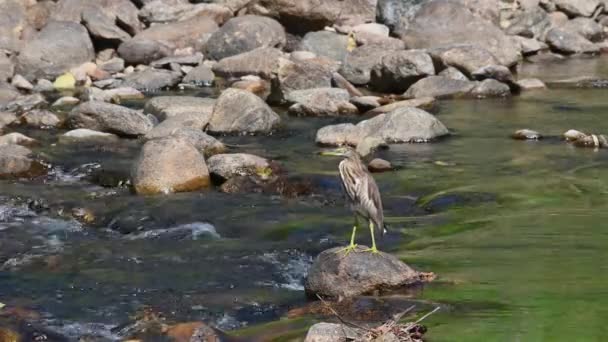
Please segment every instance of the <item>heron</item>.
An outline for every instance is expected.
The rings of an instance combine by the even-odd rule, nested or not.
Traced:
[[[366,252],[378,253],[375,241],[375,230],[382,235],[386,232],[384,224],[384,218],[382,202],[380,192],[374,179],[369,172],[358,153],[352,147],[346,146],[329,151],[325,151],[320,154],[324,155],[335,156],[340,156],[344,158],[339,164],[339,171],[344,191],[354,214],[355,221],[349,245],[340,251],[346,254],[356,250],[355,238],[357,229],[359,224],[359,216],[368,221],[371,237],[372,247],[364,250]]]

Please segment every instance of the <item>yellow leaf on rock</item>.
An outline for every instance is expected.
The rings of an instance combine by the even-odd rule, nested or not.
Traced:
[[[355,38],[353,33],[350,33],[348,36],[347,50],[348,52],[352,52],[357,46]]]
[[[76,80],[74,76],[70,73],[68,72],[58,77],[57,78],[53,84],[54,88],[58,90],[74,89],[76,84]]]

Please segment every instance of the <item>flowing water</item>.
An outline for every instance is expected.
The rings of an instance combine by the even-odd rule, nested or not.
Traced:
[[[23,307],[38,313],[31,321],[72,338],[88,333],[102,340],[120,339],[116,328],[147,306],[162,314],[168,322],[205,321],[238,336],[259,336],[261,331],[279,340],[301,337],[316,317],[285,319],[288,310],[307,305],[302,283],[313,257],[322,250],[348,241],[352,218],[341,197],[337,174],[337,159],[318,156],[314,140],[315,130],[323,125],[361,118],[320,119],[284,117],[285,127],[271,137],[224,137],[234,151],[254,153],[280,161],[291,175],[312,180],[316,195],[289,199],[267,194],[231,195],[212,190],[194,193],[145,197],[132,195],[123,184],[140,146],[135,140],[109,145],[65,145],[56,141],[55,132],[30,130],[24,132],[45,142],[36,150],[50,162],[50,174],[37,180],[0,181],[0,302],[12,307]],[[436,272],[438,279],[409,297],[423,311],[438,305],[442,309],[426,320],[431,341],[602,341],[608,332],[604,323],[608,313],[608,234],[605,227],[608,219],[608,152],[601,150],[575,148],[560,139],[560,134],[572,128],[591,133],[608,133],[608,98],[604,89],[557,89],[527,93],[508,99],[442,101],[435,112],[454,134],[433,144],[396,145],[377,154],[399,167],[397,171],[375,175],[384,199],[390,231],[379,248],[397,255],[418,270]],[[547,138],[540,141],[514,141],[508,136],[520,127],[538,130]],[[92,223],[82,224],[71,216],[73,208],[86,208],[95,215]],[[582,75],[578,68],[555,64],[548,69],[527,69],[530,75],[565,67],[572,76]],[[602,74],[607,64],[601,59],[593,75]],[[368,242],[367,234],[360,233],[361,242]]]

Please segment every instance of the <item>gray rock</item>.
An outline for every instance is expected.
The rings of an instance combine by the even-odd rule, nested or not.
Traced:
[[[132,172],[132,182],[136,193],[144,195],[153,194],[195,191],[210,186],[209,172],[203,156],[190,142],[185,139],[173,137],[151,140],[145,143],[139,156],[135,162]]]
[[[34,92],[50,92],[55,90],[53,83],[48,80],[44,79],[38,79],[35,86],[34,87]]]
[[[538,140],[542,139],[542,135],[536,131],[527,129],[520,129],[522,130],[518,130],[511,135],[511,138],[517,140]]]
[[[435,71],[432,59],[426,52],[414,50],[408,51],[397,51],[388,53],[383,56],[380,63],[376,64],[371,71],[370,85],[375,89],[382,91],[393,92],[401,92],[406,90],[414,83],[420,79],[430,75],[434,75]]]
[[[393,30],[406,28],[409,24],[409,22],[414,16],[416,12],[420,7],[424,0],[378,0],[377,15],[378,21],[384,23]]]
[[[123,87],[128,87],[140,90],[156,90],[174,87],[182,80],[182,73],[161,69],[148,68],[142,71],[131,73],[125,77],[121,85]]]
[[[63,134],[60,138],[60,142],[71,142],[87,140],[88,141],[116,141],[120,138],[114,134],[102,132],[97,131],[83,128],[71,130]]]
[[[570,20],[561,27],[563,30],[578,34],[589,40],[589,41],[596,42],[603,40],[604,36],[604,28],[599,24],[592,19],[579,17],[574,19]]]
[[[546,40],[553,50],[554,49],[562,53],[568,54],[581,53],[598,53],[599,49],[597,46],[582,36],[578,34],[560,29],[554,28],[547,33]]]
[[[27,95],[19,96],[7,104],[2,108],[2,105],[0,101],[0,110],[13,111],[27,111],[31,110],[35,108],[39,108],[47,104],[45,98],[40,94],[33,94]]]
[[[165,57],[158,60],[151,62],[150,66],[157,68],[165,67],[173,63],[184,65],[191,65],[196,66],[203,62],[204,57],[202,53],[198,52],[190,55],[181,55]]]
[[[34,86],[26,79],[22,76],[17,74],[13,76],[11,83],[11,85],[18,89],[23,90],[33,90]]]
[[[356,85],[365,85],[369,83],[371,78],[371,71],[373,67],[381,62],[384,55],[389,53],[391,50],[382,49],[375,45],[363,45],[356,48],[347,54],[339,72],[350,82]]]
[[[0,136],[0,145],[11,144],[17,145],[28,146],[37,144],[36,140],[29,137],[20,133],[14,132],[12,133],[11,133]]]
[[[104,90],[93,87],[90,87],[84,91],[81,95],[81,99],[84,101],[98,101],[119,103],[123,100],[128,100],[143,99],[144,95],[139,90],[129,87],[122,87],[111,89]]]
[[[94,59],[95,55],[92,43],[87,31],[82,25],[70,22],[51,22],[40,31],[21,51],[17,59],[17,72],[26,78],[31,81],[37,78],[48,78],[53,79],[68,70],[72,68]]]
[[[242,153],[234,153],[232,154],[218,154],[211,157],[207,160],[209,170],[211,174],[224,180],[237,176],[255,175],[258,170],[269,167],[269,162],[264,158],[255,155]]]
[[[279,66],[277,70],[276,83],[276,97],[281,100],[287,98],[292,91],[316,88],[330,88],[332,79],[332,70],[326,65],[316,62],[316,60],[294,61],[282,58],[279,61]]]
[[[347,48],[348,46],[348,37],[345,35],[338,34],[334,32],[323,30],[325,31],[310,32],[305,35],[299,45],[298,50],[314,52],[318,56],[323,56],[332,59],[336,61],[343,62],[348,52]]]
[[[466,74],[470,78],[473,72],[485,67],[492,65],[498,65],[498,61],[491,52],[481,46],[468,44],[454,45],[428,50],[433,59],[445,66],[449,66],[454,67]]]
[[[309,116],[329,116],[350,115],[359,113],[357,107],[349,102],[350,96],[346,90],[335,88],[315,88],[309,89],[292,91],[287,95],[286,100],[294,104],[289,107],[289,113],[296,115]]]
[[[98,64],[99,69],[111,73],[117,73],[123,71],[125,66],[125,62],[124,59],[118,57],[114,57]]]
[[[464,81],[468,81],[469,79],[468,77],[456,68],[452,67],[448,67],[437,74],[440,76],[452,79]]]
[[[1,52],[0,53],[0,82],[5,82],[12,78],[14,74],[15,67],[14,62],[14,60],[5,54]]]
[[[318,295],[335,298],[347,298],[380,290],[391,289],[417,284],[424,281],[424,275],[416,271],[392,255],[382,252],[375,254],[356,251],[345,256],[339,252],[340,246],[322,252],[315,260],[309,271],[305,284],[306,293],[313,295]]]
[[[217,60],[236,55],[262,47],[273,47],[282,48],[286,43],[286,38],[284,29],[278,22],[270,18],[250,15],[246,15],[228,20],[217,32],[213,33],[205,45],[205,49],[209,58]]]
[[[131,37],[128,33],[119,28],[115,23],[117,17],[98,7],[88,7],[82,11],[82,19],[90,34],[95,38],[101,40],[106,40],[119,43],[130,39]]]
[[[137,111],[121,106],[98,101],[90,101],[82,103],[74,108],[69,114],[68,119],[68,126],[72,128],[86,128],[99,131],[113,133],[122,136],[130,137],[144,135],[153,128],[153,123],[144,115]]]
[[[174,117],[185,115],[192,115],[197,117],[201,124],[201,129],[207,125],[211,118],[214,106],[216,101],[214,99],[189,96],[157,96],[147,101],[144,107],[144,112],[156,116],[161,121]]]
[[[103,11],[117,22],[124,29],[130,34],[135,34],[141,30],[141,24],[138,18],[138,9],[130,0],[102,0],[95,2],[84,0],[59,0],[52,13],[51,19],[57,21],[69,21],[77,23],[81,22],[83,12],[88,9],[92,8],[97,9],[103,8]]]
[[[155,60],[165,57],[171,54],[171,48],[165,43],[155,40],[138,38],[140,39],[132,39],[125,42],[119,46],[118,51],[119,55],[129,64],[148,64]]]
[[[252,93],[259,97],[265,102],[270,95],[271,91],[271,86],[270,81],[265,80],[260,78],[256,76],[251,76],[249,77],[244,77],[240,80],[231,84],[230,87],[232,88],[244,90]]]
[[[14,113],[10,112],[6,112],[0,111],[0,132],[2,132],[2,129],[7,126],[11,125],[12,123],[17,122],[17,115]]]
[[[496,80],[492,79],[487,79],[481,82],[478,82],[471,92],[474,97],[482,98],[487,97],[503,97],[510,96],[511,92],[509,86]]]
[[[557,8],[571,16],[578,16],[589,17],[595,12],[596,8],[600,5],[600,1],[596,0],[553,0]]]
[[[152,1],[144,6],[140,11],[139,15],[145,22],[152,23],[164,23],[181,21],[189,19],[196,16],[205,16],[213,18],[218,24],[222,24],[227,20],[232,17],[232,11],[226,7],[216,4],[210,3],[212,4],[192,4],[185,2],[176,4],[164,1]]]
[[[256,75],[269,80],[275,73],[279,65],[278,59],[285,55],[280,50],[270,47],[261,47],[253,50],[222,59],[212,67],[212,71],[218,76],[226,78],[235,78],[248,75]]]
[[[28,112],[21,116],[21,119],[26,125],[39,128],[57,127],[61,121],[54,113],[47,110],[36,109]]]
[[[257,96],[247,91],[231,88],[226,90],[220,95],[215,104],[212,117],[208,127],[208,131],[218,133],[270,133],[280,122],[280,117],[261,99]]]
[[[351,97],[350,102],[356,106],[360,111],[364,112],[381,106],[380,102],[379,104],[380,97],[374,96],[360,96],[356,97]]]
[[[511,35],[523,36],[529,38],[544,39],[545,33],[551,28],[552,24],[549,16],[546,11],[543,10],[539,7],[533,7],[516,14],[515,18],[511,20],[510,25],[505,30],[505,32]]]
[[[345,325],[332,323],[317,323],[310,327],[305,338],[304,342],[333,342],[354,340],[361,339],[363,333],[356,329]]]
[[[405,96],[416,98],[427,97],[440,98],[459,97],[466,96],[475,88],[476,84],[470,81],[454,79],[441,76],[432,76],[420,80],[414,84],[405,92]]]
[[[25,2],[17,0],[5,0],[0,2],[0,50],[6,50],[12,52],[20,51],[19,50],[22,44],[21,39],[22,30],[27,26]]]
[[[214,154],[223,153],[226,149],[225,145],[213,137],[203,132],[199,116],[188,114],[167,119],[155,127],[144,136],[145,140],[159,139],[169,137],[174,137],[181,138],[187,141],[206,156],[210,156]]]
[[[528,56],[536,53],[542,50],[548,49],[548,45],[535,39],[531,39],[523,37],[517,36],[513,37],[520,43],[522,51],[523,56]]]
[[[146,39],[161,42],[173,49],[182,49],[191,47],[196,51],[201,51],[204,45],[210,37],[218,31],[218,25],[213,19],[205,16],[195,16],[195,17],[182,21],[171,23],[154,25],[137,34],[133,39]]]
[[[545,84],[539,79],[532,78],[528,78],[526,79],[521,79],[516,82],[517,86],[522,90],[544,89],[546,89],[547,88]]]
[[[400,107],[388,113],[378,115],[370,119],[362,121],[356,125],[350,124],[341,124],[324,127],[317,131],[316,142],[323,145],[341,145],[346,144],[356,146],[364,139],[369,137],[374,138],[378,138],[387,143],[426,142],[448,134],[450,133],[445,126],[434,116],[423,110],[411,107]]]
[[[393,168],[392,164],[388,161],[379,158],[375,158],[368,163],[368,169],[372,172],[384,172],[392,170]]]
[[[0,82],[0,112],[3,111],[7,111],[8,109],[9,104],[20,96],[20,93],[13,87],[9,84],[2,82]]]
[[[377,0],[355,0],[333,1],[301,0],[263,0],[256,2],[261,6],[263,14],[268,14],[275,17],[279,20],[287,27],[290,32],[301,33],[322,29],[326,26],[339,25],[348,25],[352,26],[363,23],[375,21]]]
[[[515,81],[511,72],[507,67],[500,65],[488,65],[477,70],[473,71],[471,75],[473,79],[478,80],[483,80],[489,78],[497,80],[504,83],[512,84]]]
[[[473,44],[484,47],[496,58],[501,65],[512,66],[520,60],[520,45],[511,37],[506,35],[496,26],[491,23],[476,16],[462,4],[447,0],[435,0],[428,2],[424,2],[407,29],[397,31],[409,48],[425,49],[458,44]]]
[[[41,166],[33,158],[32,151],[25,147],[14,144],[4,144],[0,146],[0,177],[4,178],[11,177],[29,176],[33,173],[39,173],[41,170]]]
[[[203,64],[194,68],[188,72],[181,82],[189,84],[194,84],[200,86],[208,86],[212,85],[215,79],[215,74],[209,66]]]
[[[370,111],[365,114],[374,115],[391,112],[399,108],[406,107],[411,107],[429,110],[435,106],[437,101],[432,97],[421,97],[412,99],[393,102],[370,110]]]

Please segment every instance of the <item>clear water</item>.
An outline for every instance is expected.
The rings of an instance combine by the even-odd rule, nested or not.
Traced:
[[[336,171],[337,159],[317,156],[313,137],[317,128],[330,123],[354,119],[305,119],[285,117],[286,127],[271,137],[224,137],[234,151],[253,153],[279,160],[292,175],[313,179],[316,195],[292,200],[264,194],[230,195],[212,191],[166,196],[138,197],[121,188],[98,185],[126,180],[139,144],[133,140],[106,147],[56,145],[55,132],[26,130],[27,134],[47,142],[38,151],[52,163],[52,175],[40,180],[0,181],[0,303],[25,307],[40,313],[39,323],[73,336],[92,331],[108,339],[117,338],[109,330],[147,306],[163,313],[169,323],[204,320],[241,336],[272,332],[266,339],[300,338],[313,317],[304,320],[283,320],[288,310],[307,304],[301,282],[314,256],[322,250],[347,241],[352,219],[341,198]],[[455,135],[432,144],[395,146],[378,154],[399,167],[398,171],[376,175],[385,203],[387,220],[392,229],[380,248],[394,253],[417,269],[436,272],[439,278],[415,296],[424,308],[440,305],[443,309],[426,320],[431,341],[602,341],[608,332],[604,324],[608,313],[607,231],[608,205],[607,151],[573,148],[558,137],[571,128],[593,133],[608,133],[608,97],[603,89],[557,89],[527,93],[511,99],[443,101],[436,113]],[[520,128],[536,129],[547,137],[537,142],[510,140],[509,134]],[[96,215],[93,225],[81,224],[68,215],[76,207],[88,208]],[[27,199],[39,199],[48,209],[26,205]]]

